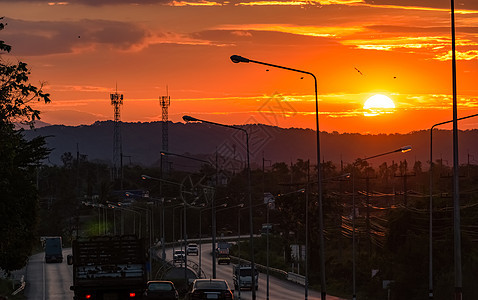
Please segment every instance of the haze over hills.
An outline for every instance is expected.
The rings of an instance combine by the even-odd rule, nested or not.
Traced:
[[[406,159],[409,163],[420,159],[425,169],[429,158],[430,131],[418,131],[406,134],[386,134],[372,135],[320,132],[322,159],[340,165],[341,160],[345,163],[350,163],[356,159],[392,151],[406,145],[412,145],[413,151],[403,154],[393,154],[371,160],[372,165],[377,166],[382,162],[400,161]],[[220,165],[224,165],[233,161],[245,161],[245,135],[240,131],[211,125],[196,123],[185,124],[169,122],[169,152],[199,157],[214,161],[216,150],[221,158]],[[75,126],[53,125],[25,131],[26,138],[30,138],[37,135],[47,136],[48,147],[53,149],[49,158],[49,163],[61,165],[61,155],[66,152],[71,152],[74,157],[77,151],[91,161],[98,160],[112,162],[114,121],[104,121],[89,125]],[[286,129],[267,125],[242,125],[249,132],[250,142],[251,165],[262,166],[262,157],[273,162],[294,162],[298,159],[310,160],[316,163],[315,131],[308,129],[290,128]],[[140,164],[146,166],[158,165],[162,142],[162,121],[146,123],[121,123],[121,129],[124,164]],[[476,164],[478,160],[478,130],[468,130],[459,132],[459,142],[460,162],[465,163],[469,161]],[[450,130],[435,130],[433,137],[434,160],[442,158],[445,164],[452,165],[452,135]]]

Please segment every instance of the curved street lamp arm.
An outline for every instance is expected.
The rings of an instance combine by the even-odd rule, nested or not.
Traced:
[[[246,135],[246,136],[248,140],[248,132],[244,129],[243,128],[231,125],[223,124],[205,120],[200,119],[190,116],[184,115],[183,118],[184,121],[189,122],[198,122],[205,123],[218,126],[235,129],[243,131]]]
[[[192,157],[179,154],[175,153],[173,153],[165,151],[160,151],[161,156],[162,155],[171,156],[175,156],[188,159],[197,161],[205,163],[212,165],[212,163],[208,161]]]
[[[325,265],[324,232],[323,216],[322,201],[322,175],[320,159],[321,159],[320,150],[319,125],[318,95],[317,83],[317,79],[313,73],[306,71],[273,64],[253,60],[237,55],[232,55],[230,58],[233,63],[241,63],[239,62],[247,63],[251,62],[253,63],[260,64],[277,68],[291,71],[310,75],[314,78],[315,96],[315,107],[316,135],[317,157],[317,164],[318,170],[317,174],[318,180],[319,224],[320,263],[321,275],[321,298],[325,300],[326,294]],[[253,290],[252,295],[253,300],[256,300],[255,294],[255,290]]]
[[[163,179],[153,177],[146,175],[141,175],[141,178],[144,180],[148,179],[149,180],[153,180],[167,183],[175,185],[181,186],[181,183],[171,181]]]
[[[230,58],[232,62],[237,63],[243,62],[246,63],[250,63],[248,62],[264,65],[273,67],[287,70],[301,73],[308,74],[314,77],[315,78],[314,74],[310,72],[301,70],[273,64],[254,60],[250,59],[237,55],[232,55]]]
[[[363,160],[366,160],[382,156],[387,155],[393,153],[400,152],[404,153],[410,151],[411,151],[412,147],[410,146],[403,146],[398,149],[388,152],[372,156],[364,158]]]

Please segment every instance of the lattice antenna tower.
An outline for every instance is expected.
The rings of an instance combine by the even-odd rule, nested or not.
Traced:
[[[169,136],[168,129],[168,109],[170,105],[170,97],[168,91],[168,86],[166,86],[167,95],[165,96],[160,96],[159,98],[160,104],[162,108],[162,151],[168,151]],[[169,170],[169,166],[167,158],[167,156],[163,156],[163,161],[162,172],[164,171],[168,172]]]
[[[121,130],[120,126],[121,120],[120,111],[120,107],[123,103],[123,94],[118,94],[116,86],[116,90],[114,94],[110,94],[111,104],[114,108],[114,125],[113,148],[113,179],[119,179],[121,174],[122,168],[122,151]]]

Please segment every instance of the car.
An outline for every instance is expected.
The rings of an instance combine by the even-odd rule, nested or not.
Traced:
[[[185,251],[183,250],[174,250],[173,255],[173,261],[176,262],[181,262],[185,261]]]
[[[226,280],[222,279],[195,279],[191,285],[191,287],[186,296],[186,299],[191,300],[211,299],[226,300],[233,300],[234,298],[233,293],[229,287]]]
[[[178,300],[179,296],[177,291],[172,281],[148,281],[146,289],[143,295],[143,299],[155,299],[174,300]]]
[[[191,255],[193,254],[197,256],[199,254],[199,250],[198,245],[194,243],[190,243],[190,245],[189,243],[186,249],[187,255]]]

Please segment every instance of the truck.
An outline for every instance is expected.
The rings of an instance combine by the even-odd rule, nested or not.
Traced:
[[[237,290],[245,288],[252,289],[254,284],[255,290],[258,290],[258,281],[259,275],[256,267],[252,273],[252,265],[244,265],[238,264],[233,266],[233,281],[235,290]],[[252,280],[254,276],[254,281]]]
[[[218,255],[220,251],[229,251],[230,245],[228,242],[224,241],[220,240],[222,241],[218,241],[216,249],[216,255]]]
[[[79,238],[73,241],[72,246],[72,256],[68,256],[68,264],[73,265],[73,284],[69,289],[74,291],[74,300],[87,299],[117,300],[134,299],[141,299],[144,291],[147,280],[146,267],[146,254],[144,244],[144,240],[132,235],[125,235],[123,236],[100,236],[84,238]]]
[[[217,263],[220,264],[230,264],[230,259],[229,248],[218,249],[218,252],[216,257],[217,259]]]
[[[62,263],[63,261],[62,244],[62,238],[58,236],[54,236],[56,237],[45,237],[44,241],[45,249],[45,262],[48,263],[57,262]]]

